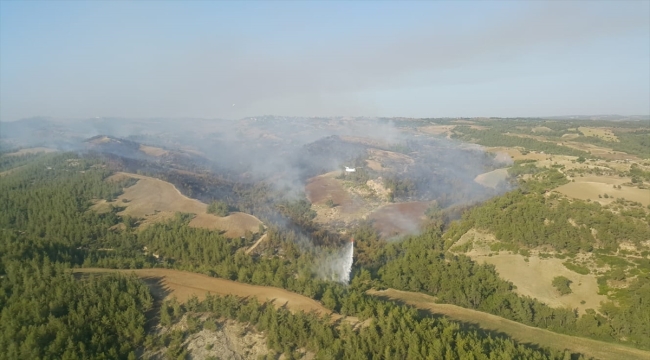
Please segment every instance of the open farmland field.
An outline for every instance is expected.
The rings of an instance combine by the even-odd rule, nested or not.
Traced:
[[[435,315],[442,315],[452,320],[477,326],[483,329],[504,334],[519,342],[557,349],[568,349],[573,352],[581,353],[589,357],[606,360],[635,359],[650,359],[650,352],[631,348],[625,346],[555,333],[547,330],[532,327],[493,315],[448,304],[436,304],[434,297],[419,293],[388,289],[383,291],[369,290],[369,294],[415,307]]]
[[[619,141],[615,134],[614,134],[610,128],[585,127],[579,127],[578,130],[580,132],[585,136],[597,137],[603,140],[608,141],[612,141],[617,142]]]
[[[331,315],[336,319],[341,318],[341,316],[329,310],[313,299],[276,287],[252,285],[208,276],[201,274],[177,270],[156,268],[152,269],[126,269],[122,270],[95,268],[74,269],[74,273],[105,273],[110,272],[133,273],[145,281],[150,287],[154,296],[160,299],[169,299],[175,296],[180,302],[184,302],[196,295],[201,300],[205,298],[208,293],[221,296],[232,295],[243,298],[254,297],[261,302],[273,302],[275,306],[280,307],[284,306],[293,311],[315,312],[321,315],[327,316]]]
[[[143,152],[148,155],[158,157],[163,156],[168,154],[169,152],[161,148],[157,147],[150,146],[144,145],[140,145],[139,150]]]
[[[466,254],[478,262],[483,262],[494,265],[501,278],[511,282],[516,286],[516,292],[524,296],[529,296],[537,299],[553,307],[567,307],[573,309],[578,309],[581,314],[587,309],[599,309],[601,301],[606,301],[607,297],[603,295],[598,295],[598,286],[596,276],[592,275],[581,275],[566,268],[563,264],[563,260],[555,258],[542,259],[536,256],[530,256],[526,262],[524,256],[517,254],[493,254],[492,256],[478,255],[474,252]],[[573,293],[566,295],[560,295],[552,285],[553,278],[557,276],[564,276],[573,282],[569,285]]]
[[[126,208],[118,215],[127,215],[143,219],[143,225],[163,221],[173,217],[176,212],[192,213],[196,215],[190,222],[189,226],[225,231],[225,237],[236,237],[243,236],[246,231],[258,232],[261,221],[249,214],[235,212],[225,217],[220,217],[207,213],[207,205],[197,200],[189,198],[183,195],[170,183],[154,178],[128,173],[116,173],[113,178],[120,178],[129,177],[139,179],[136,184],[125,189],[123,194],[113,202],[100,201],[91,208],[97,211],[105,211],[110,204]]]
[[[27,154],[46,153],[56,152],[58,150],[54,149],[45,147],[34,147],[32,148],[27,148],[21,149],[15,152],[4,154],[7,156],[19,156]]]
[[[334,171],[329,173],[309,179],[305,187],[305,191],[308,199],[314,205],[313,208],[318,214],[316,221],[324,223],[334,220],[341,220],[345,222],[356,219],[360,219],[369,213],[368,204],[360,195],[348,192],[341,182],[335,178],[341,171]],[[325,204],[330,198],[333,202],[335,207],[331,208]]]
[[[623,186],[619,189],[614,189],[612,185],[620,185],[629,181],[628,179],[602,176],[590,176],[588,177],[578,177],[574,178],[575,182],[571,182],[558,187],[557,191],[569,197],[584,200],[589,200],[598,202],[604,205],[613,202],[617,198],[622,198],[631,201],[636,201],[645,206],[650,205],[650,189],[640,189],[635,187]],[[609,198],[603,198],[606,193]]]
[[[473,180],[476,182],[486,187],[495,188],[500,184],[506,181],[508,174],[507,169],[498,169],[485,173],[479,175]]]

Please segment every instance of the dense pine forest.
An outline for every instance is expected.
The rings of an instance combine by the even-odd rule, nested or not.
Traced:
[[[297,348],[306,348],[324,358],[468,358],[489,358],[563,358],[566,354],[516,344],[510,340],[461,329],[458,324],[417,314],[414,310],[366,295],[366,289],[388,287],[431,294],[444,302],[484,311],[536,327],[613,342],[621,341],[642,348],[650,348],[650,274],[639,274],[629,290],[619,292],[617,301],[604,304],[599,312],[578,316],[573,310],[553,308],[515,293],[511,284],[500,279],[493,266],[476,264],[469,258],[447,252],[448,245],[472,225],[493,230],[502,241],[522,247],[539,245],[526,232],[546,236],[549,244],[562,251],[589,250],[590,234],[562,227],[541,230],[525,220],[530,217],[561,219],[570,211],[577,222],[603,227],[601,240],[607,249],[621,239],[640,241],[648,232],[631,217],[612,217],[593,204],[539,198],[535,192],[514,191],[467,212],[462,219],[449,227],[443,210],[432,211],[428,230],[403,242],[386,244],[367,223],[352,231],[358,245],[353,282],[347,287],[318,278],[312,268],[317,255],[299,246],[297,228],[268,227],[268,249],[260,256],[249,256],[238,250],[251,243],[249,239],[229,239],[215,231],[189,227],[190,215],[178,213],[174,219],[137,230],[137,219],[118,217],[119,207],[102,214],[89,210],[94,200],[116,198],[133,180],[109,181],[110,172],[100,158],[67,153],[39,156],[0,180],[0,336],[1,358],[132,358],[145,343],[145,314],[152,306],[152,298],[144,285],[134,278],[114,275],[74,280],[70,267],[140,268],[163,267],[187,270],[247,283],[276,286],[309,296],[341,314],[373,319],[372,325],[358,332],[335,326],[312,315],[294,314],[265,305],[225,298],[208,298],[205,302],[187,304],[183,311],[207,312],[248,322],[269,333],[269,349],[292,355]],[[288,223],[314,227],[308,203],[282,204]],[[552,207],[544,206],[546,201],[555,202]],[[155,340],[146,346],[155,347]]]

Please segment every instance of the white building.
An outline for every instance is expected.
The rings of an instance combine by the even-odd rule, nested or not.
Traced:
[[[345,169],[346,172],[354,172],[357,170],[354,168],[350,168],[346,166]]]

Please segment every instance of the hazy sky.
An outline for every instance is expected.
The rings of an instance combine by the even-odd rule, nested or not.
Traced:
[[[177,117],[236,118],[264,114],[310,116],[320,115],[434,117],[451,116],[534,116],[580,114],[650,114],[650,1],[637,1],[517,2],[443,2],[349,2],[208,2],[142,1],[0,2],[0,121],[10,121],[30,116],[79,117],[109,116],[132,117]]]

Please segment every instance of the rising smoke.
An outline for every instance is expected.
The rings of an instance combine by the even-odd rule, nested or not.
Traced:
[[[460,143],[442,136],[434,137],[420,133],[411,120],[397,119],[393,120],[366,118],[295,118],[264,116],[233,121],[198,119],[123,119],[107,118],[76,120],[62,120],[38,118],[9,123],[0,123],[2,143],[14,146],[46,146],[66,150],[88,150],[88,138],[100,135],[117,136],[113,146],[102,145],[101,151],[112,152],[123,158],[132,158],[158,164],[160,171],[172,168],[177,164],[198,164],[194,171],[228,179],[234,189],[244,183],[253,187],[263,183],[271,187],[280,198],[272,201],[305,199],[305,186],[309,178],[350,165],[360,168],[358,174],[364,173],[381,184],[380,178],[394,180],[396,192],[395,201],[436,202],[442,207],[481,201],[508,189],[504,188],[492,189],[473,181],[478,175],[506,165],[510,159],[506,154],[492,155],[479,146]],[[349,282],[353,253],[352,242],[339,249],[330,252],[323,250],[315,271],[321,277],[344,283]],[[235,191],[216,191],[208,186],[196,186],[196,192],[187,195],[204,201],[219,200],[231,200]],[[418,233],[418,222],[406,214],[398,213],[391,218],[394,224],[410,233]],[[139,144],[156,146],[169,151],[169,155],[162,157],[150,156],[139,150]],[[304,251],[314,251],[317,247],[306,233],[300,233],[295,237]],[[366,162],[370,155],[382,155],[381,170],[372,170]],[[251,207],[248,211],[254,215],[268,219],[268,214],[255,213],[256,207]],[[281,227],[289,224],[276,219]],[[358,185],[365,186],[363,178]]]
[[[322,256],[317,262],[316,269],[316,274],[321,278],[338,282],[344,284],[348,284],[351,278],[352,267],[354,255],[354,242],[348,242],[345,246],[332,252]]]

